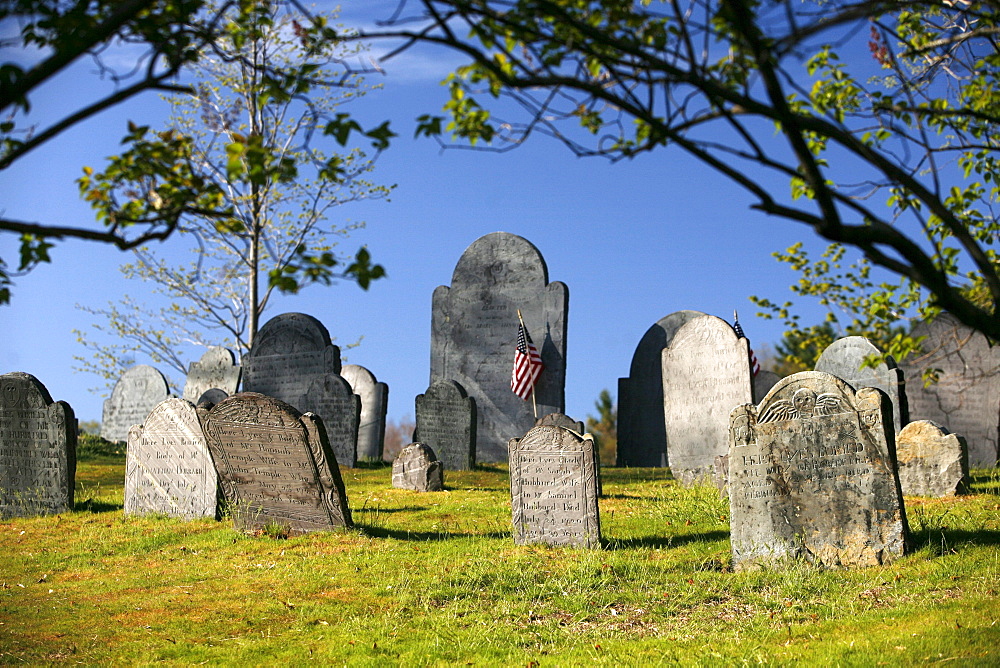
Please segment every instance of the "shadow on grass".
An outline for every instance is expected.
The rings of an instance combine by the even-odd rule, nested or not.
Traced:
[[[690,543],[715,541],[729,538],[729,531],[716,530],[707,532],[670,536],[647,536],[623,539],[606,538],[602,541],[605,549],[616,551],[643,548],[681,547]]]
[[[355,527],[367,535],[376,538],[389,538],[402,541],[422,542],[435,541],[443,541],[466,538],[489,538],[498,539],[511,538],[511,532],[470,533],[442,531],[411,531],[391,529],[380,527],[369,526],[362,523],[355,523]]]
[[[360,508],[352,509],[352,513],[363,513],[384,514],[417,511],[425,511],[430,509],[424,506],[409,506],[394,508],[386,508],[379,506],[370,506]]]
[[[121,504],[104,501],[100,501],[92,499],[85,499],[87,500],[74,502],[74,512],[81,512],[102,513],[123,510],[123,505]]]
[[[911,532],[911,544],[915,551],[929,545],[941,554],[953,550],[958,550],[967,545],[984,546],[1000,546],[1000,531],[994,530],[980,530],[974,531],[957,529],[928,528],[918,531]]]
[[[367,469],[372,470],[389,468],[393,467],[393,463],[379,460],[359,460],[354,468],[359,469]]]

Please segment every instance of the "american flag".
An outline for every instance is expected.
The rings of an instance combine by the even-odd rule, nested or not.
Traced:
[[[511,389],[518,396],[524,400],[529,398],[543,368],[542,360],[523,323],[519,323],[519,327],[511,381]]]
[[[746,338],[748,341],[750,359],[750,363],[753,376],[756,376],[760,370],[759,364],[752,347],[749,347],[749,340],[746,336],[739,322],[737,313],[734,310],[734,325],[733,325],[735,332],[739,338]]]

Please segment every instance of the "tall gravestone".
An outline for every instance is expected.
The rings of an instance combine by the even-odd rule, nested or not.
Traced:
[[[522,439],[513,439],[508,443],[511,487],[513,532],[516,545],[538,543],[593,548],[600,547],[601,536],[597,484],[598,480],[596,450],[593,440],[556,426],[540,426],[531,429]]]
[[[735,570],[778,565],[787,559],[801,559],[827,567],[854,567],[886,563],[904,554],[908,531],[895,460],[892,412],[887,395],[872,387],[857,390],[833,375],[814,371],[794,374],[781,380],[756,407],[752,403],[735,408],[731,415],[729,463],[729,486],[732,554]]]
[[[897,437],[897,458],[900,483],[904,495],[943,497],[966,493],[970,480],[967,443],[964,437],[952,433],[930,421],[920,420],[907,424]]]
[[[124,511],[127,516],[157,513],[189,519],[201,517],[217,517],[217,477],[194,404],[182,398],[169,398],[155,407],[142,425],[133,425],[129,431],[124,496]]]
[[[728,453],[729,415],[733,408],[752,401],[751,378],[748,341],[739,337],[727,322],[714,316],[702,315],[690,320],[678,329],[670,343],[662,352],[663,384],[663,407],[668,465],[673,475],[686,485],[712,476],[716,457]]]
[[[776,373],[769,370],[761,369],[758,373],[753,376],[753,401],[758,402],[762,400],[770,390],[782,378]]]
[[[480,461],[495,462],[505,460],[507,440],[530,429],[535,421],[531,402],[522,400],[511,391],[510,382],[518,330],[518,309],[545,366],[534,391],[538,415],[564,411],[568,290],[562,282],[549,282],[546,264],[537,248],[520,236],[499,232],[481,237],[468,247],[457,263],[450,286],[439,286],[433,294],[431,350],[431,380],[456,380],[474,400],[478,407],[477,456]]]
[[[449,380],[438,380],[433,382],[426,392],[415,398],[416,427],[414,433],[414,441],[426,444],[431,447],[447,470],[466,470],[474,468],[477,460],[477,405],[475,400],[467,394],[459,383]]]
[[[136,424],[142,424],[151,410],[169,396],[168,384],[162,373],[149,365],[136,365],[125,371],[115,385],[110,398],[104,402],[101,430],[101,436],[108,441],[119,442],[127,441],[129,429]]]
[[[33,376],[22,371],[0,375],[0,518],[62,513],[73,510],[76,461],[76,420],[72,409],[65,401],[54,402],[44,385]]]
[[[361,409],[361,401],[344,378],[334,373],[313,380],[304,396],[299,400],[297,407],[304,411],[314,413],[322,418],[327,437],[338,464],[353,468],[357,465],[358,428]]]
[[[943,314],[934,320],[917,325],[912,332],[913,336],[925,336],[920,355],[908,357],[901,365],[907,377],[911,379],[908,388],[910,420],[930,420],[943,426],[951,432],[963,435],[968,442],[970,467],[996,467],[1000,451],[1000,346],[991,346],[983,335],[963,325],[948,314]],[[939,381],[925,388],[921,379],[923,370],[929,368],[941,370]]]
[[[252,531],[276,524],[298,533],[352,526],[350,511],[340,472],[318,417],[311,414],[302,414],[292,406],[274,398],[255,393],[240,393],[229,398],[209,410],[198,408],[207,443],[217,470],[228,508],[238,529]]]
[[[385,433],[388,398],[388,387],[386,383],[378,381],[372,372],[361,366],[350,364],[342,366],[341,373],[361,400],[361,410],[358,437],[357,455],[359,459],[382,460]]]
[[[182,398],[195,404],[208,391],[212,389],[219,389],[225,392],[227,396],[233,394],[237,391],[240,378],[241,368],[236,362],[234,352],[222,347],[214,346],[208,348],[199,361],[191,364],[187,375]]]
[[[903,374],[891,357],[885,361],[880,361],[876,367],[861,367],[869,356],[882,356],[882,352],[865,337],[851,336],[838,339],[825,349],[816,363],[815,370],[832,374],[846,381],[856,390],[866,387],[874,387],[886,393],[892,402],[894,431],[898,433],[909,421]]]
[[[631,362],[629,378],[619,378],[618,385],[617,462],[619,466],[640,467],[666,467],[666,433],[664,421],[663,399],[662,351],[671,341],[679,328],[692,319],[706,314],[697,311],[685,310],[673,313],[661,319],[647,330],[636,348]]]

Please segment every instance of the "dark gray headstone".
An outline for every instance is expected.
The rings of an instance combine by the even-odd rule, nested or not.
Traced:
[[[443,491],[443,465],[429,446],[421,443],[412,443],[402,449],[393,464],[392,479],[392,487],[422,492]]]
[[[510,384],[518,327],[517,310],[521,311],[525,325],[542,358],[545,367],[535,388],[537,415],[564,411],[568,290],[562,282],[549,283],[546,265],[538,249],[525,239],[512,234],[497,232],[480,238],[468,247],[459,260],[453,274],[451,286],[439,286],[433,294],[431,352],[431,382],[444,379],[458,381],[478,406],[477,455],[480,461],[495,462],[505,460],[507,440],[532,428],[535,419],[531,400],[524,401],[512,392]]]
[[[736,570],[777,565],[787,559],[799,559],[830,567],[854,567],[887,563],[904,554],[907,532],[906,518],[895,465],[891,407],[886,394],[872,387],[855,391],[840,378],[821,372],[801,372],[785,378],[777,384],[759,406],[749,404],[735,408],[731,416],[729,464],[729,489],[733,562]]]
[[[753,376],[753,400],[758,403],[763,400],[767,393],[782,377],[773,371],[761,369],[757,374]]]
[[[378,382],[373,374],[366,368],[356,365],[344,365],[340,373],[350,385],[354,393],[360,397],[361,403],[360,423],[358,430],[358,440],[357,455],[359,459],[367,459],[382,460],[386,423],[386,414],[388,402],[388,387],[386,383]]]
[[[109,441],[118,442],[127,442],[129,429],[136,424],[142,424],[151,410],[169,396],[168,384],[162,373],[149,365],[137,365],[126,370],[115,385],[110,398],[104,402],[101,430],[101,437]]]
[[[522,439],[513,439],[508,443],[512,502],[512,517],[515,543],[519,545],[538,543],[593,548],[599,548],[601,536],[597,486],[598,479],[596,449],[592,438],[584,438],[564,428],[552,426],[533,427]]]
[[[170,398],[153,408],[142,425],[134,425],[129,432],[124,495],[124,511],[126,515],[137,515],[159,513],[182,518],[217,517],[217,475],[210,456],[194,404],[181,398]]]
[[[208,404],[213,405],[219,403],[230,396],[230,394],[218,388],[212,388],[200,395],[195,405]]]
[[[901,364],[908,380],[907,393],[911,420],[930,420],[947,428],[950,432],[963,435],[968,443],[970,467],[995,467],[1000,454],[998,433],[1000,429],[1000,347],[991,347],[984,336],[961,324],[950,315],[944,314],[929,323],[921,323],[914,328],[913,336],[927,336],[922,345],[922,355],[910,357]],[[939,381],[927,387],[923,387],[922,372],[928,368],[941,370]]]
[[[663,407],[667,446],[667,459],[673,476],[686,485],[712,476],[716,457],[728,452],[729,415],[733,408],[752,401],[751,378],[748,341],[739,337],[727,322],[714,316],[704,315],[690,320],[679,328],[668,346],[662,351],[663,369]]]
[[[357,466],[357,446],[359,418],[361,411],[361,401],[344,378],[338,375],[332,374],[313,380],[306,393],[298,402],[298,407],[304,411],[314,413],[321,418],[329,442],[338,464],[352,468]]]
[[[670,343],[678,329],[693,318],[706,315],[698,311],[684,310],[667,315],[649,328],[640,341],[633,355],[628,378],[621,378],[618,383],[617,462],[619,466],[638,467],[666,467],[666,434],[664,422],[663,401],[662,350]]]
[[[946,429],[930,421],[923,420],[909,423],[897,436],[897,456],[899,476],[903,495],[943,497],[966,493],[970,480],[969,476],[967,443],[962,436],[948,433]]]
[[[437,454],[447,470],[468,470],[475,467],[477,457],[476,420],[477,406],[476,401],[468,395],[459,383],[449,380],[439,380],[432,383],[425,394],[418,395],[415,399],[416,426],[413,440],[429,445]]]
[[[557,426],[569,429],[581,435],[586,434],[586,428],[583,422],[574,420],[564,413],[550,413],[540,418],[535,422],[535,426]]]
[[[76,461],[76,420],[72,408],[65,402],[53,402],[45,386],[33,376],[22,371],[0,375],[0,517],[18,517],[67,512],[73,510]]]
[[[235,393],[238,388],[241,370],[240,366],[236,364],[234,353],[226,348],[214,346],[208,348],[199,361],[191,364],[187,375],[183,393],[183,398],[193,403],[197,402],[204,393],[214,388],[224,391],[227,396]]]
[[[908,421],[908,414],[903,374],[891,357],[872,368],[868,367],[862,368],[862,364],[870,356],[881,356],[882,352],[865,337],[851,336],[838,339],[826,348],[817,361],[815,370],[832,374],[846,381],[856,390],[866,387],[874,387],[886,393],[893,405],[893,421],[894,429],[897,434]]]
[[[276,524],[298,533],[352,526],[350,511],[339,469],[328,443],[319,418],[311,414],[302,414],[292,406],[276,399],[255,393],[240,393],[227,399],[210,410],[198,409],[206,438],[216,468],[228,508],[238,529],[252,531]]]

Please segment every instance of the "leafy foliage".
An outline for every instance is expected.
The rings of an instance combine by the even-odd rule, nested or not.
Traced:
[[[603,389],[594,405],[598,413],[598,418],[588,415],[586,421],[587,430],[594,436],[598,445],[600,461],[606,463],[616,462],[617,444],[617,411],[610,393],[607,389]]]

